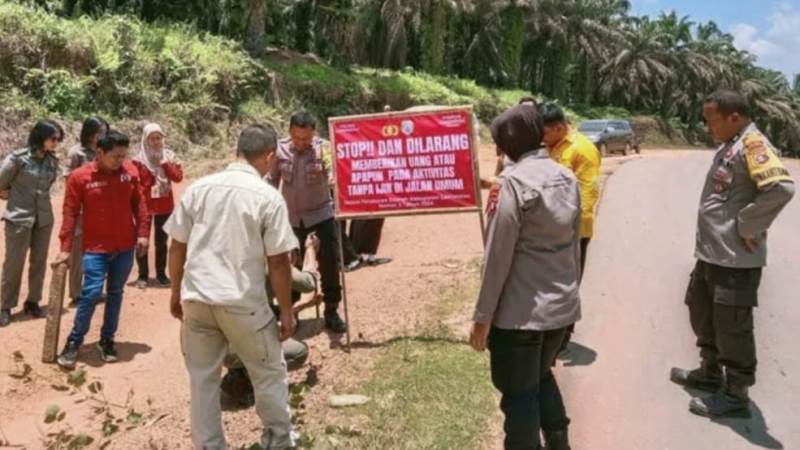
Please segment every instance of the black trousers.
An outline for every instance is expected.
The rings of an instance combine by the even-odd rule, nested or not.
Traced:
[[[579,283],[582,279],[585,268],[586,258],[588,248],[591,238],[581,238],[580,241],[581,256],[580,263],[580,270]]]
[[[373,255],[377,254],[382,234],[382,230],[385,220],[382,218],[378,219],[358,219],[351,222],[349,235],[356,252],[360,254],[368,254]]]
[[[348,236],[347,223],[346,219],[336,223],[339,230],[339,238],[341,238],[344,263],[346,265],[359,258],[360,256],[356,250],[351,239],[352,233],[352,223],[356,221],[351,221],[351,236]]]
[[[689,309],[691,325],[696,336],[701,358],[709,364],[720,364],[724,369],[727,382],[738,386],[752,386],[755,382],[755,375],[757,363],[754,333],[753,309],[757,304],[757,291],[761,277],[761,269],[736,269],[717,266],[699,260],[692,273],[685,300]]]
[[[152,216],[151,226],[154,230],[155,242],[155,253],[156,275],[159,277],[166,277],[167,249],[168,236],[164,231],[163,226],[169,218],[171,214],[164,214]],[[145,280],[149,279],[149,266],[148,255],[141,257],[137,257],[137,262],[139,273],[139,279]]]
[[[539,437],[540,429],[548,431],[564,430],[569,423],[560,391],[551,369],[566,332],[566,328],[550,331],[506,330],[493,327],[490,332],[488,346],[490,353],[491,374],[493,383],[501,394],[500,407],[505,416],[505,450],[540,450]]]
[[[322,289],[326,311],[336,311],[341,300],[341,294],[340,271],[338,261],[338,233],[336,222],[332,218],[306,228],[301,222],[300,227],[293,228],[294,232],[300,243],[300,254],[305,255],[305,240],[310,233],[315,232],[320,242],[320,248],[318,258]]]

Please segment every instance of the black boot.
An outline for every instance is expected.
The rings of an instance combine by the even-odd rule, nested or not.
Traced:
[[[748,388],[746,386],[729,384],[716,393],[704,398],[697,397],[692,399],[689,406],[690,411],[695,414],[706,417],[715,418],[731,417],[750,418],[751,414],[749,406]]]
[[[248,408],[254,406],[254,389],[245,368],[230,368],[222,380],[221,385],[221,390],[238,404],[241,408]]]
[[[568,439],[568,433],[566,428],[561,430],[550,430],[552,431],[543,430],[544,440],[545,443],[544,450],[570,450]]]
[[[336,310],[326,310],[324,314],[325,326],[329,331],[336,333],[345,333],[347,330],[347,325],[341,318]]]
[[[23,308],[24,312],[30,314],[34,318],[42,318],[46,316],[45,312],[41,308],[38,303],[30,302],[25,302]]]
[[[671,369],[670,378],[674,383],[691,388],[712,392],[716,392],[722,387],[723,381],[722,370],[718,363],[703,361],[699,368],[691,370],[679,368],[675,367]]]
[[[9,309],[4,309],[0,310],[0,327],[4,327],[10,324],[11,320],[11,314]]]

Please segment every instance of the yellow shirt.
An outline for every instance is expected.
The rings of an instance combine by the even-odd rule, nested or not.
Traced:
[[[553,148],[548,150],[550,157],[572,171],[575,175],[579,183],[581,203],[581,238],[589,238],[593,237],[594,215],[595,206],[599,198],[598,178],[600,173],[601,157],[600,153],[594,144],[582,134],[576,130],[570,130],[565,139]]]

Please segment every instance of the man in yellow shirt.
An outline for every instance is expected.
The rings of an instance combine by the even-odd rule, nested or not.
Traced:
[[[551,103],[543,105],[541,113],[544,125],[543,141],[550,157],[572,171],[578,180],[580,189],[581,209],[581,276],[584,270],[587,247],[593,235],[594,219],[594,210],[599,197],[598,179],[600,171],[601,155],[595,145],[586,137],[575,129],[571,128],[562,109],[556,105]]]
[[[594,219],[594,210],[599,197],[598,177],[600,172],[601,154],[594,144],[582,134],[570,126],[562,108],[555,104],[549,103],[541,106],[541,114],[544,126],[543,135],[543,142],[550,157],[572,171],[578,180],[581,204],[581,226],[580,235],[581,261],[580,281],[583,275],[588,245],[593,235]],[[567,347],[574,329],[574,324],[569,327],[559,352],[563,352]]]

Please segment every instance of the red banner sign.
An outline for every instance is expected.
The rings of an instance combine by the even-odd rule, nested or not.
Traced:
[[[399,112],[367,116],[359,116],[330,119],[331,134],[336,180],[336,201],[337,217],[375,216],[474,210],[480,210],[476,188],[475,156],[473,146],[471,108],[448,108],[421,112]]]

